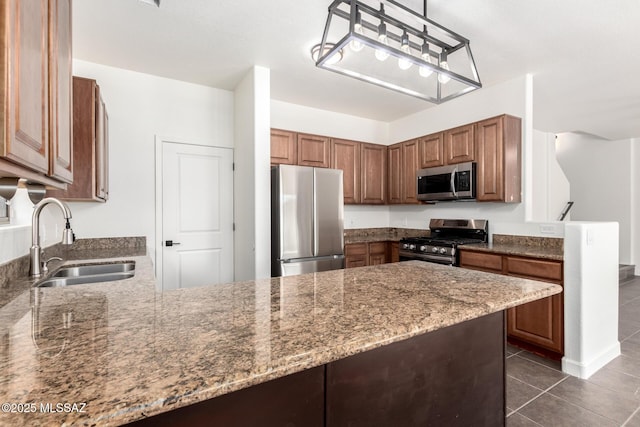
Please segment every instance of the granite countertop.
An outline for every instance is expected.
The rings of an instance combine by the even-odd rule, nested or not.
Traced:
[[[366,228],[362,229],[344,229],[344,244],[363,243],[385,241],[399,241],[404,238],[409,237],[422,237],[430,235],[430,230],[425,229],[387,228]]]
[[[548,238],[527,236],[493,235],[493,243],[467,244],[459,247],[460,250],[468,249],[498,254],[522,256],[552,260],[563,261],[564,257],[563,239],[557,238]]]
[[[60,288],[29,288],[0,307],[0,403],[35,404],[36,413],[0,413],[0,425],[24,426],[51,425],[118,425],[200,401],[481,316],[561,292],[561,287],[552,284],[415,261],[318,273],[161,292],[157,291],[150,259],[145,256],[126,256],[108,260],[135,260],[136,278],[120,281]],[[40,403],[77,404],[77,412],[40,413]]]

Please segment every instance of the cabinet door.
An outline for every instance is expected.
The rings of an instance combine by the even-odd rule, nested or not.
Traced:
[[[402,180],[402,144],[394,144],[396,145],[389,146],[387,151],[388,181],[388,195],[387,202],[390,204],[398,204],[402,203],[403,188],[402,190],[403,183]]]
[[[415,204],[419,203],[417,196],[417,171],[420,167],[419,162],[419,144],[417,140],[405,142],[402,145],[402,169],[401,173],[402,181],[402,203],[407,204]]]
[[[386,160],[386,156],[387,146],[372,144],[362,144],[362,161],[361,163],[363,172],[362,177],[362,203],[367,204],[384,204],[386,199],[385,195],[386,191],[386,177],[387,173]]]
[[[4,64],[0,72],[4,84],[2,110],[3,132],[0,132],[0,155],[32,170],[47,174],[49,170],[49,139],[48,118],[49,112],[48,13],[48,0],[13,0],[3,2],[1,23],[3,38]]]
[[[383,264],[387,262],[387,255],[386,248],[387,246],[385,242],[370,242],[368,246],[369,255],[368,260],[368,265],[378,265]]]
[[[298,159],[297,164],[303,166],[309,166],[327,168],[330,166],[330,138],[315,135],[301,134],[297,134],[297,151]]]
[[[388,262],[393,263],[398,262],[400,261],[399,252],[399,242],[394,241],[390,241],[389,243],[388,241],[388,256],[389,254]]]
[[[297,144],[296,133],[293,132],[275,129],[271,129],[270,150],[271,164],[288,164],[293,165],[297,164]]]
[[[51,7],[49,33],[50,63],[50,119],[49,123],[50,135],[50,166],[49,175],[68,183],[73,182],[73,147],[72,130],[73,126],[72,103],[72,79],[71,0],[50,0]]]
[[[521,202],[521,119],[512,116],[504,115],[482,121],[477,123],[475,132],[476,144],[477,178],[477,201],[502,201],[510,203]]]
[[[477,123],[476,128],[477,172],[477,201],[504,201],[504,171],[503,166],[504,162],[503,151],[503,127],[501,118],[494,118]]]
[[[95,161],[96,167],[96,189],[95,187],[96,196],[100,199],[106,200],[106,184],[108,179],[107,162],[107,155],[108,143],[106,139],[106,125],[105,121],[107,116],[104,103],[101,96],[100,97],[99,87],[96,87],[97,92],[96,97],[96,157]]]
[[[108,197],[108,117],[105,106],[101,99],[99,87],[94,80],[80,77],[73,77],[73,146],[74,182],[68,185],[66,190],[58,190],[48,191],[48,195],[66,200],[91,201],[104,202]]]
[[[331,144],[331,168],[339,169],[343,171],[343,182],[344,204],[357,204],[361,202],[361,144],[358,142],[336,139],[332,139]]]
[[[444,149],[446,164],[452,164],[471,161],[475,160],[474,135],[474,125],[471,124],[448,130],[444,132]]]
[[[439,133],[427,136],[426,136],[419,139],[420,153],[420,167],[423,168],[440,166],[444,165],[444,144],[443,133]]]
[[[353,243],[345,245],[345,268],[349,268],[360,267],[366,266],[368,261],[368,248],[367,243]]]
[[[460,267],[477,270],[501,274],[503,273],[503,259],[502,255],[494,254],[490,253],[476,252],[461,249],[459,254],[460,258]]]
[[[564,349],[563,334],[563,293],[528,303],[508,310],[507,321],[507,332],[509,336],[546,349],[562,354]],[[562,285],[563,275],[563,266],[562,262],[515,257],[505,257],[507,274],[515,276],[551,282]]]

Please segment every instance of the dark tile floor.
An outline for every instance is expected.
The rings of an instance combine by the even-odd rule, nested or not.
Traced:
[[[620,286],[619,303],[619,336],[622,354],[600,370],[587,380],[583,380],[561,373],[559,362],[550,361],[508,345],[507,354],[507,427],[528,426],[546,426],[550,427],[571,426],[617,426],[640,427],[640,276],[632,280]]]

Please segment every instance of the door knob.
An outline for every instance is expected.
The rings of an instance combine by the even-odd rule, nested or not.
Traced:
[[[169,247],[171,246],[180,245],[180,243],[179,242],[175,242],[171,240],[166,240],[165,242],[165,246]]]

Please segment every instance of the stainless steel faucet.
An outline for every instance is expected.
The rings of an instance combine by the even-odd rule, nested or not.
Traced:
[[[68,206],[63,202],[55,198],[48,197],[42,200],[34,206],[34,210],[32,218],[32,245],[30,249],[30,277],[40,277],[46,269],[46,265],[41,261],[42,253],[42,249],[40,245],[40,237],[39,232],[40,214],[43,208],[47,205],[53,203],[60,207],[66,220],[66,224],[61,243],[67,245],[72,244],[75,239],[74,233],[70,226],[71,212]]]

